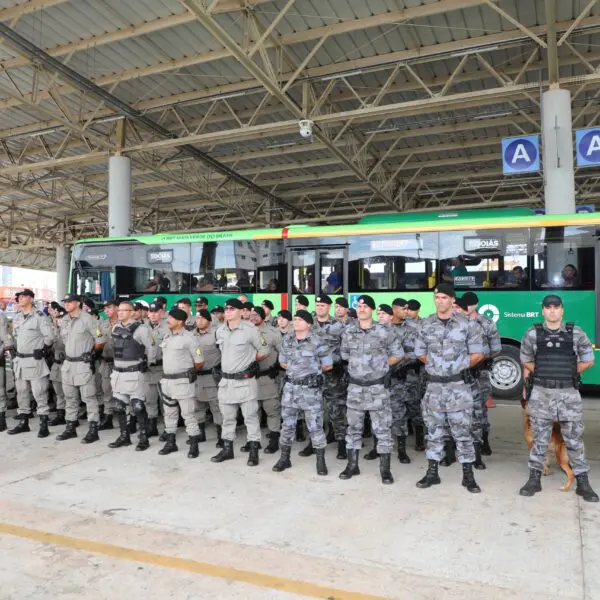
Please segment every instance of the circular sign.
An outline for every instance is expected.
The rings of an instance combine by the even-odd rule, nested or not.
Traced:
[[[487,304],[480,307],[479,312],[481,315],[485,316],[493,321],[494,323],[498,321],[499,317],[499,312],[498,308],[494,305],[490,304]]]
[[[524,170],[528,170],[536,161],[538,157],[538,152],[534,144],[530,141],[526,139],[521,139],[517,138],[509,143],[506,147],[504,155],[505,164],[515,171]]]
[[[600,132],[599,128],[594,130],[591,130],[581,137],[578,144],[578,152],[587,162],[591,163],[600,164]]]

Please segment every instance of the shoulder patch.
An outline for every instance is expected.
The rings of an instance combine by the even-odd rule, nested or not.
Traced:
[[[264,336],[265,335],[261,333],[259,336],[260,341],[261,345],[265,346],[267,345],[266,340]]]
[[[100,328],[98,326],[96,329],[96,336],[98,337],[102,337],[102,333]]]
[[[202,353],[200,348],[198,346],[195,350],[195,354],[198,356],[200,356]]]

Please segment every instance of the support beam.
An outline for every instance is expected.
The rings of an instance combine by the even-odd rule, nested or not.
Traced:
[[[548,42],[547,47],[548,62],[549,82],[551,89],[557,86],[559,77],[558,53],[557,48],[556,12],[556,0],[545,0],[547,31],[547,38]]]
[[[56,290],[58,298],[60,298],[69,291],[68,288],[70,263],[69,250],[65,244],[62,244],[56,247],[56,265],[57,285]]]

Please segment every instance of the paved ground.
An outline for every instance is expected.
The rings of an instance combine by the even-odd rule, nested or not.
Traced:
[[[572,493],[558,491],[564,476],[557,470],[543,481],[544,492],[532,499],[521,498],[517,492],[526,479],[526,452],[521,432],[521,408],[517,405],[502,405],[492,411],[494,453],[485,472],[476,474],[484,493],[472,496],[461,488],[458,465],[442,471],[442,486],[420,491],[414,485],[424,472],[425,462],[422,454],[409,466],[394,463],[395,486],[380,485],[376,465],[361,460],[361,476],[346,482],[337,479],[344,463],[335,460],[333,445],[328,449],[329,478],[317,477],[313,460],[293,456],[293,469],[277,475],[270,470],[276,459],[262,454],[259,468],[250,469],[238,452],[237,460],[218,466],[208,460],[214,452],[214,438],[201,446],[201,457],[193,462],[185,457],[184,434],[180,435],[180,453],[160,458],[156,440],[146,453],[137,453],[131,448],[110,451],[105,445],[116,436],[103,434],[101,443],[85,446],[75,440],[59,443],[53,437],[39,441],[33,433],[14,438],[0,434],[0,553],[0,599],[74,598],[113,599],[121,598],[202,599],[214,598],[273,599],[301,597],[355,598],[468,599],[585,599],[600,598],[600,562],[595,558],[600,541],[600,506],[583,503]],[[587,400],[587,452],[595,468],[600,460],[600,401]],[[600,469],[594,470],[591,480],[600,489]]]

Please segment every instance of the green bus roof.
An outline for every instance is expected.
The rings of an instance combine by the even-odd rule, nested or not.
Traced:
[[[505,208],[493,209],[445,211],[437,212],[432,211],[378,215],[369,215],[362,218],[358,223],[360,225],[374,225],[391,224],[408,222],[428,222],[449,219],[488,219],[496,217],[508,218],[515,217],[532,216],[531,210],[524,207],[517,208]]]

